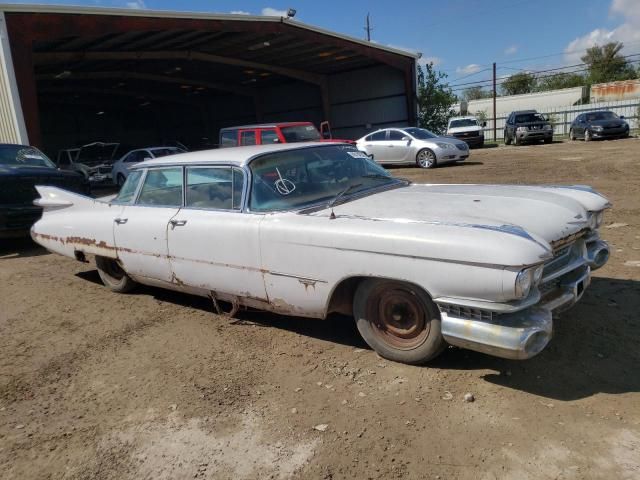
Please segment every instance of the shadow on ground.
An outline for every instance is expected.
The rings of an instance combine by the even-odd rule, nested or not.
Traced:
[[[601,393],[618,394],[640,391],[640,377],[637,373],[637,367],[640,363],[640,354],[637,347],[640,342],[640,321],[636,313],[640,308],[640,281],[594,278],[591,286],[577,306],[554,320],[554,338],[546,349],[537,357],[524,361],[506,360],[475,352],[451,347],[436,359],[423,367],[457,371],[480,370],[492,370],[496,372],[487,374],[483,377],[485,381],[504,387],[523,391],[547,398],[566,401],[589,397]],[[230,322],[240,330],[247,325],[286,330],[300,335],[355,348],[368,348],[360,336],[351,317],[332,315],[324,320],[283,316],[261,311],[250,310],[241,312]],[[208,299],[156,288],[141,286],[135,294],[150,295],[159,300],[211,312],[214,308]],[[78,277],[96,284],[101,283],[96,270],[77,273]]]
[[[12,239],[0,239],[0,262],[2,259],[15,258],[24,258],[50,254],[47,250],[33,242],[29,236],[25,237]]]

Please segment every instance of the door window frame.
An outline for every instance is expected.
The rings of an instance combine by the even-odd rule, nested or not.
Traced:
[[[247,170],[237,165],[225,164],[218,164],[214,165],[210,164],[203,164],[201,165],[183,165],[183,183],[184,187],[183,192],[183,204],[182,208],[189,210],[212,211],[219,212],[244,213],[245,209],[245,203],[247,192],[248,177]],[[205,207],[193,206],[188,206],[186,196],[188,184],[188,177],[187,173],[188,169],[230,169],[232,173],[231,179],[232,189],[232,209],[222,208]],[[235,171],[241,172],[243,176],[242,191],[240,201],[238,208],[233,208],[234,180]]]

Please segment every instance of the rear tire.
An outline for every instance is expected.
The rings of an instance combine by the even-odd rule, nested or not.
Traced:
[[[438,308],[423,290],[411,284],[392,280],[367,279],[358,286],[354,300],[354,315],[358,329],[363,338],[379,355],[390,360],[410,364],[423,364],[440,354],[447,347],[441,332],[441,320]]]
[[[98,256],[96,256],[96,264],[99,275],[104,285],[114,292],[123,293],[129,292],[136,288],[138,284],[128,276],[115,259]]]

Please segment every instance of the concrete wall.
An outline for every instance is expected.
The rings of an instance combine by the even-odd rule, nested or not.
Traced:
[[[0,11],[0,143],[16,143],[29,144],[28,140],[18,93],[17,89],[6,26],[4,13]]]

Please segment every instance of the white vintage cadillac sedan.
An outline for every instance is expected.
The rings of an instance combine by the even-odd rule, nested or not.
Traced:
[[[37,187],[41,197],[35,203],[44,209],[42,219],[32,227],[32,238],[49,250],[83,261],[87,254],[95,255],[98,270],[106,287],[124,293],[139,283],[210,297],[216,310],[221,313],[220,302],[229,302],[231,316],[240,308],[252,307],[295,316],[322,318],[333,312],[353,315],[364,340],[381,355],[392,360],[416,364],[432,359],[449,344],[511,359],[528,359],[543,350],[552,336],[552,314],[576,303],[589,284],[591,270],[601,267],[608,259],[609,247],[597,234],[605,209],[611,206],[606,198],[587,187],[468,185],[418,185],[393,177],[352,145],[311,143],[247,147],[188,153],[147,161],[134,167],[118,195],[110,201],[89,198],[53,187]]]

